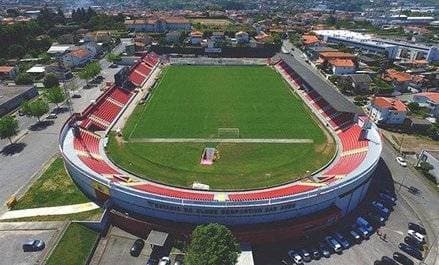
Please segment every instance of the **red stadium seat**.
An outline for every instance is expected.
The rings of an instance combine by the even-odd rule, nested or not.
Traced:
[[[133,188],[159,195],[160,195],[177,198],[191,200],[210,200],[210,201],[214,199],[214,194],[209,192],[203,193],[204,192],[187,191],[180,189],[179,190],[153,184],[143,184],[139,185],[133,186]]]
[[[238,192],[229,194],[229,199],[232,201],[237,201],[258,200],[269,199],[287,196],[295,194],[312,190],[318,188],[315,186],[298,184],[294,184],[286,187],[275,188],[268,190],[264,190],[252,192]]]

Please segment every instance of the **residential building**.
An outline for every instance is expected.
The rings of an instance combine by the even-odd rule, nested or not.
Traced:
[[[334,75],[343,75],[355,73],[355,66],[354,62],[350,59],[332,59],[328,61],[328,63],[330,66]]]
[[[410,74],[392,69],[387,69],[383,74],[382,78],[386,81],[391,82],[392,85],[395,90],[401,92],[407,91],[410,82],[411,82],[412,78]]]
[[[320,40],[314,35],[313,35],[306,34],[302,36],[302,42],[305,47],[314,46],[316,46],[320,44]]]
[[[223,41],[225,40],[225,36],[224,32],[213,32],[211,38],[212,41],[216,42]]]
[[[375,122],[381,124],[399,125],[403,124],[406,118],[407,114],[407,108],[402,101],[393,98],[379,97],[375,97],[368,106],[369,117]]]
[[[181,17],[170,17],[166,18],[153,18],[141,19],[125,20],[125,24],[129,30],[133,31],[150,32],[158,32],[175,31],[173,30],[182,31],[187,31],[191,30],[191,25],[189,20],[185,18]]]
[[[15,79],[16,75],[17,75],[18,71],[17,67],[13,66],[9,66],[5,65],[4,66],[0,66],[0,79]]]
[[[235,35],[236,42],[239,44],[244,44],[249,42],[249,35],[248,33],[243,31],[238,31],[240,32],[236,32]]]
[[[92,54],[88,49],[84,48],[79,48],[65,54],[62,58],[64,66],[68,68],[72,68],[85,65],[93,59],[93,55]]]
[[[353,74],[349,76],[351,77],[350,78],[352,86],[355,92],[360,93],[364,93],[369,91],[369,87],[372,82],[372,81],[371,77],[367,74]]]
[[[422,107],[426,107],[430,109],[432,114],[435,118],[439,118],[439,92],[424,92],[422,93],[414,94],[413,97],[413,102],[419,103],[418,104]]]
[[[190,33],[190,40],[192,45],[200,45],[202,41],[203,37],[203,33],[199,31],[194,31]]]

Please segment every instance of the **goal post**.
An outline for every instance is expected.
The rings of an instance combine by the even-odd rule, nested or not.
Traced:
[[[238,138],[240,137],[239,128],[218,128],[218,138],[229,139]]]

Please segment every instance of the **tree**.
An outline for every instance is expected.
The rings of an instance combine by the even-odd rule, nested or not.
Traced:
[[[24,56],[26,52],[25,53],[25,49],[22,45],[16,44],[12,44],[14,45],[9,46],[8,51],[9,57],[14,58],[20,58]]]
[[[238,256],[240,252],[239,244],[232,234],[230,230],[224,226],[219,224],[200,225],[192,232],[191,241],[185,259],[185,264],[190,265],[229,265],[236,264]]]
[[[46,88],[52,88],[58,86],[59,86],[59,81],[56,75],[52,73],[50,73],[45,76],[43,83]]]
[[[121,56],[117,54],[113,53],[109,53],[106,57],[107,60],[113,63],[115,63],[121,60]]]
[[[9,115],[7,115],[1,118],[0,119],[0,138],[3,139],[8,138],[11,144],[12,144],[12,142],[11,137],[16,135],[18,130],[18,124],[17,120],[13,117]]]
[[[96,62],[92,62],[85,66],[78,74],[81,79],[86,80],[87,84],[89,82],[87,81],[96,76],[101,72],[101,68],[100,64]]]
[[[29,105],[25,107],[25,109],[24,113],[29,116],[36,117],[37,117],[38,121],[40,121],[41,116],[49,112],[49,107],[48,103],[44,100],[43,99],[39,99],[28,103]]]
[[[49,89],[46,94],[46,99],[47,97],[48,101],[57,105],[57,108],[59,108],[59,103],[63,102],[66,99],[65,94],[62,88],[58,86],[57,86]]]
[[[33,80],[31,76],[27,73],[21,73],[16,77],[15,82],[18,85],[29,85],[33,84]]]

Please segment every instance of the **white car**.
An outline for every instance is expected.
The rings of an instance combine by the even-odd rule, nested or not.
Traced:
[[[297,264],[302,264],[303,262],[302,258],[296,251],[292,250],[288,251],[288,254],[291,259]]]
[[[409,228],[408,233],[409,235],[420,243],[424,243],[425,241],[425,236],[413,230],[410,230]]]
[[[169,257],[162,257],[159,262],[158,265],[170,265],[171,262]]]
[[[396,157],[396,160],[401,166],[406,167],[407,165],[407,164],[406,160],[402,157],[398,157],[400,156]]]

